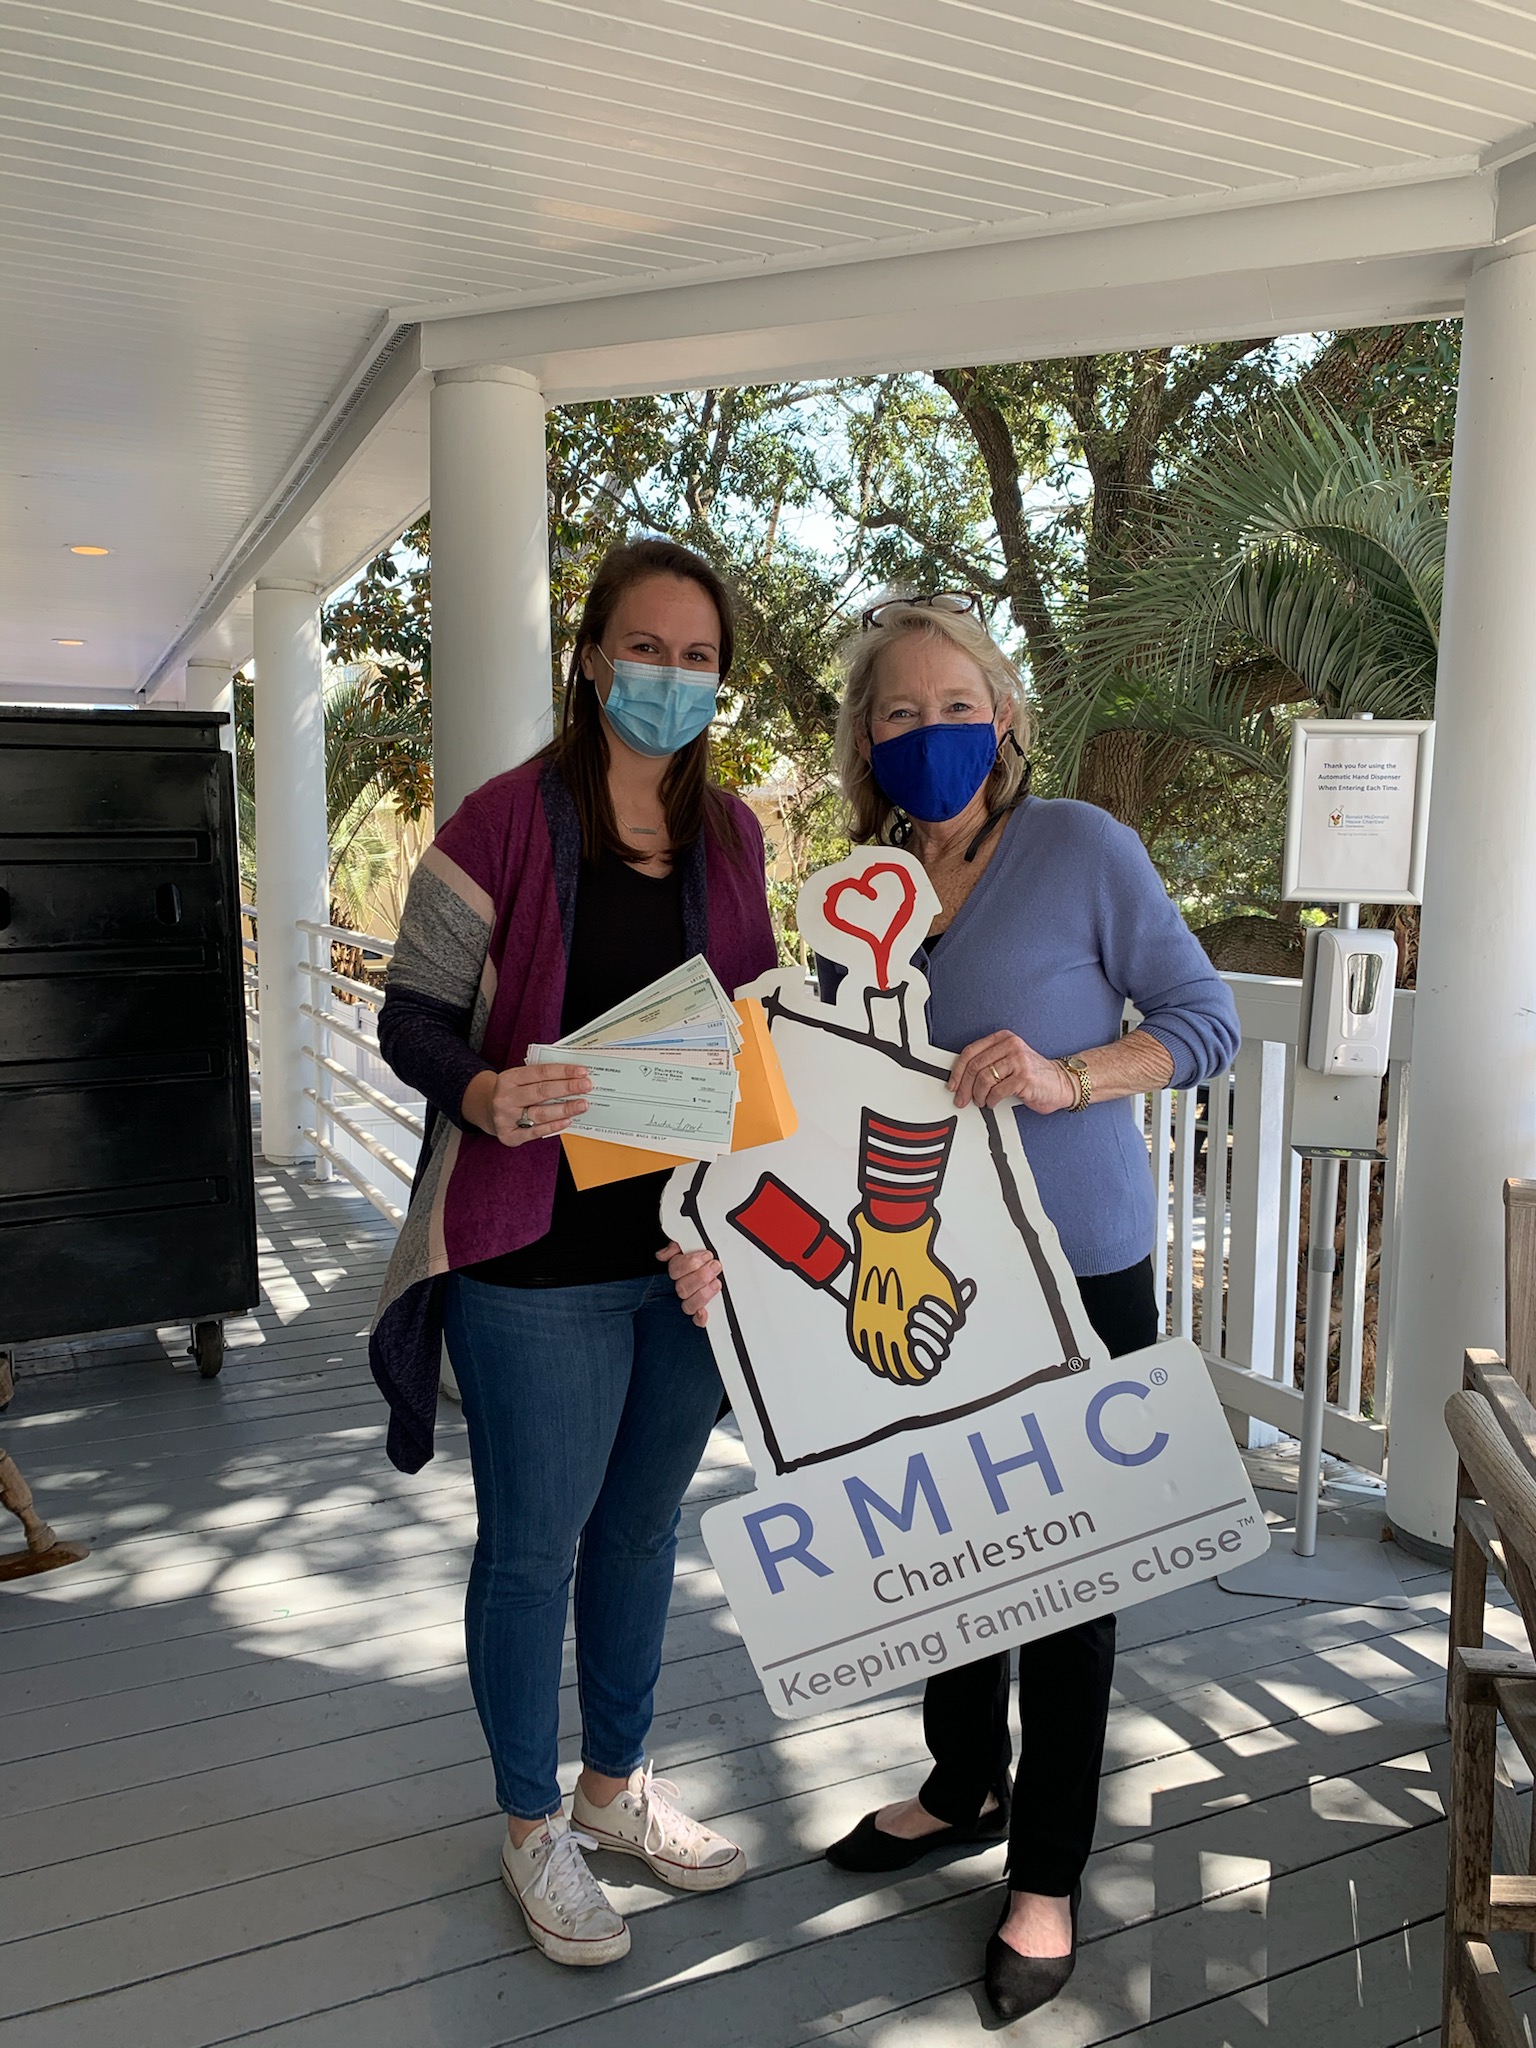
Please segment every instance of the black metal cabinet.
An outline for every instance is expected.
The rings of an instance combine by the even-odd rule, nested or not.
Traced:
[[[245,1042],[233,777],[217,714],[0,708],[0,1346],[112,1328],[188,1320],[201,1369],[216,1372],[222,1352],[217,1319],[251,1309],[258,1299],[253,1171]]]

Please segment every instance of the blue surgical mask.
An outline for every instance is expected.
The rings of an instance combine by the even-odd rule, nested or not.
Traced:
[[[938,823],[959,815],[985,783],[997,757],[999,741],[995,727],[990,721],[924,725],[871,745],[870,766],[876,782],[889,801],[920,823]]]
[[[612,663],[613,685],[603,710],[618,736],[636,752],[651,758],[663,758],[679,752],[709,727],[717,712],[718,674],[620,659]]]

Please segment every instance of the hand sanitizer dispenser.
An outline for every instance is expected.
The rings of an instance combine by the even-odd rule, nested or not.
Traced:
[[[1396,938],[1389,932],[1329,927],[1316,932],[1312,998],[1306,1054],[1306,1066],[1323,1075],[1379,1078],[1387,1072],[1397,960]]]

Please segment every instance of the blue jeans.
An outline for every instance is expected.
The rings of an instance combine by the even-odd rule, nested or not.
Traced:
[[[707,1336],[683,1313],[670,1279],[658,1277],[554,1288],[507,1288],[453,1274],[447,1289],[446,1339],[463,1400],[477,1500],[478,1535],[466,1600],[467,1660],[474,1698],[494,1765],[499,1806],[517,1819],[533,1820],[558,1809],[557,1748],[563,1640],[570,1582],[575,1572],[575,1646],[584,1764],[599,1774],[624,1778],[643,1760],[671,1590],[680,1505],[719,1411],[723,1391]]]

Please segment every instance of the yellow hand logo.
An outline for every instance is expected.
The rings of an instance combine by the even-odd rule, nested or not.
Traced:
[[[851,1218],[855,1248],[848,1317],[849,1344],[872,1372],[904,1385],[920,1385],[932,1377],[944,1362],[976,1291],[974,1281],[959,1281],[933,1254],[932,1243],[939,1219],[932,1213],[910,1229],[895,1231],[880,1228],[861,1209]]]

